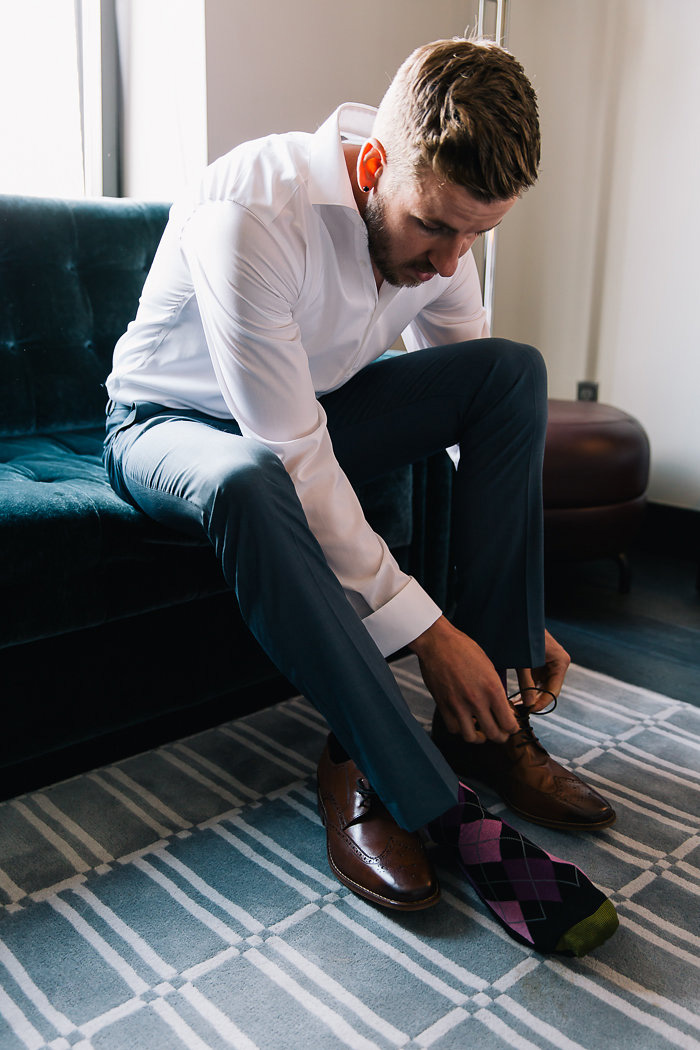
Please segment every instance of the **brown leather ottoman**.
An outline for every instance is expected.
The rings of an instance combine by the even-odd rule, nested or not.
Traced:
[[[629,569],[626,553],[639,528],[645,507],[649,470],[649,441],[638,420],[621,410],[601,403],[550,399],[543,476],[544,503],[545,557],[548,562],[616,557],[620,568],[620,591],[625,594],[629,589]]]

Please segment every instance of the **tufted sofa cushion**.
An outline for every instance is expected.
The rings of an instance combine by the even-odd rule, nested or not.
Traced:
[[[99,433],[92,431],[79,431],[47,436],[32,435],[12,440],[0,439],[0,582],[5,585],[15,583],[29,576],[48,572],[58,559],[62,564],[83,571],[95,568],[103,557],[105,544],[118,540],[119,522],[134,524],[141,516],[112,492],[101,464]]]
[[[115,342],[135,314],[139,296],[168,216],[168,205],[106,199],[75,201],[6,196],[0,198],[0,436],[61,431],[102,425],[105,400],[104,381],[109,371]]]
[[[215,565],[203,564],[204,551],[193,553],[177,573],[175,539],[119,499],[112,491],[101,462],[106,394],[104,386],[116,341],[136,312],[140,292],[167,219],[168,205],[106,199],[73,201],[7,196],[0,197],[0,587],[8,616],[3,618],[0,647],[80,628],[221,589],[222,581]],[[125,586],[120,595],[117,580]]]
[[[0,647],[84,627],[224,591],[225,585],[220,569],[208,545],[159,526],[123,501],[112,490],[101,462],[103,428],[0,439],[0,590],[11,597],[12,618],[0,634]],[[412,534],[412,475],[409,467],[358,490],[374,525],[394,548],[407,548]]]

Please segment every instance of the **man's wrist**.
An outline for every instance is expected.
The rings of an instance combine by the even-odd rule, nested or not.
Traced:
[[[441,615],[436,621],[414,640],[408,643],[408,648],[420,657],[434,647],[449,635],[454,629],[445,616]]]

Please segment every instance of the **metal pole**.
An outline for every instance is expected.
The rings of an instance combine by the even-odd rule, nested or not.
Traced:
[[[508,10],[509,0],[479,0],[479,5],[477,31],[480,37],[489,37],[501,46],[506,47]],[[484,305],[489,326],[492,328],[495,275],[495,269],[497,238],[497,230],[491,230],[486,235],[484,241],[483,286]],[[487,4],[495,6],[495,28],[493,33],[489,34],[485,28],[485,16]]]

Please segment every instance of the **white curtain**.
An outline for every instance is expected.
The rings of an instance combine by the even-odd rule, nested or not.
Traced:
[[[0,143],[0,192],[35,195],[80,196],[85,192],[83,165],[74,0],[0,0]]]

